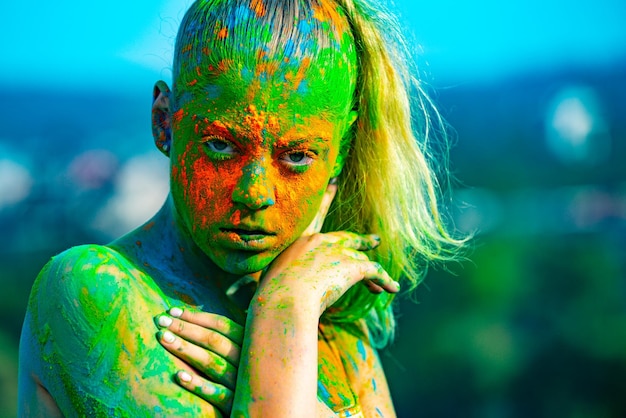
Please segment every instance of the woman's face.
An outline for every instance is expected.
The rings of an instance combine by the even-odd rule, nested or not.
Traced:
[[[229,68],[205,77],[198,71],[198,80],[187,86],[175,86],[179,109],[173,115],[173,143],[171,153],[171,191],[180,220],[196,244],[221,269],[234,274],[246,274],[262,270],[282,251],[299,237],[316,215],[330,178],[338,174],[341,168],[339,162],[340,141],[355,117],[347,111],[337,111],[337,94],[328,94],[330,86],[307,64],[301,72],[285,71],[263,72]],[[351,98],[344,94],[342,108],[348,108]],[[306,79],[317,75],[315,80]]]

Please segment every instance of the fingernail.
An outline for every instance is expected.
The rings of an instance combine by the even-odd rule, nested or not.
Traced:
[[[183,311],[182,309],[178,308],[172,308],[169,310],[169,314],[173,317],[178,318],[182,315]]]
[[[192,380],[192,376],[186,372],[184,371],[180,371],[178,374],[179,379],[184,382],[189,382]]]
[[[160,315],[158,319],[158,325],[165,328],[169,327],[172,323],[172,318],[169,317],[164,315]]]
[[[399,291],[400,287],[400,283],[396,281],[392,281],[393,284]]]
[[[372,233],[371,237],[373,240],[372,244],[371,242],[371,247],[374,248],[381,244],[381,240],[380,236],[373,234]]]
[[[164,342],[169,343],[173,343],[176,339],[175,335],[168,331],[166,331],[162,333],[161,337]]]

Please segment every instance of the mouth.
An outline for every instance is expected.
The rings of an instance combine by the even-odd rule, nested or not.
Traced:
[[[221,232],[221,236],[220,240],[225,247],[232,250],[249,251],[264,251],[274,247],[276,242],[276,235],[263,230],[246,229],[238,228],[220,228]]]
[[[240,228],[220,228],[221,231],[227,233],[233,233],[243,237],[246,236],[273,236],[277,234],[261,229],[249,228],[244,228],[238,227]]]
[[[276,233],[275,233],[259,228],[238,225],[237,227],[222,227],[220,230],[227,246],[233,249],[252,251],[263,250],[270,248],[275,244]]]

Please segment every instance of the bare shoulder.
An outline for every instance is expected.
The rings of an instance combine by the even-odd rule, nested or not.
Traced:
[[[342,358],[347,376],[354,391],[357,395],[365,417],[396,417],[387,381],[377,350],[371,345],[367,328],[363,322],[334,326],[338,344],[341,348]]]
[[[20,351],[20,410],[25,416],[34,398],[48,395],[64,415],[96,416],[143,415],[157,416],[186,411],[206,414],[193,398],[171,382],[171,375],[182,366],[160,346],[155,337],[154,316],[168,308],[165,297],[143,272],[115,251],[105,246],[85,245],[70,249],[56,256],[44,267],[33,285],[22,335]]]

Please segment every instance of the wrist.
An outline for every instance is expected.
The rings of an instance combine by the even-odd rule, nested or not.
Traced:
[[[301,316],[318,320],[325,308],[324,304],[325,296],[328,292],[323,295],[320,291],[319,286],[312,286],[302,281],[294,280],[289,282],[282,277],[279,276],[275,277],[264,277],[250,304],[249,312],[280,312],[295,317]]]

